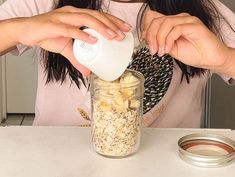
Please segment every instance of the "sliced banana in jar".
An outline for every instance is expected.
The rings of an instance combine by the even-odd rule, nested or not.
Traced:
[[[130,108],[133,109],[138,109],[140,106],[140,101],[138,100],[130,100]]]
[[[124,87],[122,86],[127,86],[127,87],[134,84],[138,84],[139,82],[138,78],[135,77],[132,73],[128,72],[126,73],[125,73],[121,76],[120,81],[121,86]]]

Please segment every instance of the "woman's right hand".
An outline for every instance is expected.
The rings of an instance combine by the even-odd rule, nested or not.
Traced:
[[[48,51],[61,54],[67,58],[71,63],[75,67],[79,70],[85,75],[89,75],[89,71],[85,67],[81,65],[75,60],[72,50],[72,39],[79,39],[89,43],[95,43],[97,39],[79,29],[83,26],[94,29],[100,33],[105,37],[110,40],[122,40],[125,36],[123,32],[126,32],[130,30],[130,25],[126,23],[118,18],[106,13],[100,12],[95,10],[85,9],[81,9],[70,6],[66,6],[47,13],[31,17],[19,18],[13,19],[8,22],[10,32],[11,36],[11,40],[14,41],[15,45],[19,43],[29,46],[39,46],[44,49]]]

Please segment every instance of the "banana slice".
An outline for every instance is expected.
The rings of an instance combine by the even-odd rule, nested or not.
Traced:
[[[99,99],[99,106],[102,111],[113,111],[111,110],[125,111],[130,108],[135,109],[139,108],[140,104],[140,101],[133,99],[136,91],[134,86],[132,87],[140,82],[137,77],[136,77],[130,72],[125,72],[120,78],[116,80],[111,82],[107,82],[97,78],[97,82],[99,86],[104,87],[106,87],[104,89],[99,91],[100,96]],[[109,98],[114,101],[109,101],[108,102]]]
[[[122,96],[122,92],[121,94],[120,89],[111,89],[108,91],[109,95],[111,95],[117,97],[121,97]]]
[[[120,84],[123,86],[128,85],[126,86],[131,85],[133,85],[131,84],[136,83],[136,85],[139,81],[138,78],[137,78],[129,72],[125,74],[120,78]]]
[[[138,100],[130,100],[130,108],[135,109],[139,108],[140,106],[140,101]]]
[[[112,107],[110,106],[112,105],[104,101],[101,101],[100,104],[100,110],[103,111],[111,111]]]
[[[114,100],[113,108],[120,111],[124,111],[129,108],[129,104],[128,100],[127,100],[120,96],[121,97],[115,97]]]
[[[121,92],[123,96],[127,99],[128,99],[133,96],[135,92],[134,93],[134,89],[130,89],[124,88],[126,89],[121,89]]]

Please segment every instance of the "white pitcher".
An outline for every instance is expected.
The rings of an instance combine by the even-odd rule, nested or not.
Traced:
[[[80,64],[84,65],[100,78],[106,81],[112,81],[117,79],[123,74],[131,60],[132,55],[134,47],[134,41],[133,34],[130,32],[125,33],[126,37],[121,41],[113,40],[109,40],[104,37],[96,31],[92,29],[85,29],[84,31],[97,38],[97,42],[94,44],[90,44],[80,40],[75,39],[73,47],[74,56]]]

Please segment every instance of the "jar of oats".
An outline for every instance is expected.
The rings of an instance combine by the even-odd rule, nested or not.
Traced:
[[[144,89],[144,78],[142,74],[133,70],[126,70],[121,77],[114,81],[105,81],[100,79],[96,75],[92,74],[91,79],[91,92],[92,114],[92,141],[96,152],[107,157],[120,158],[128,156],[136,152],[138,148],[140,143],[140,139],[141,121],[143,105],[142,104]]]

